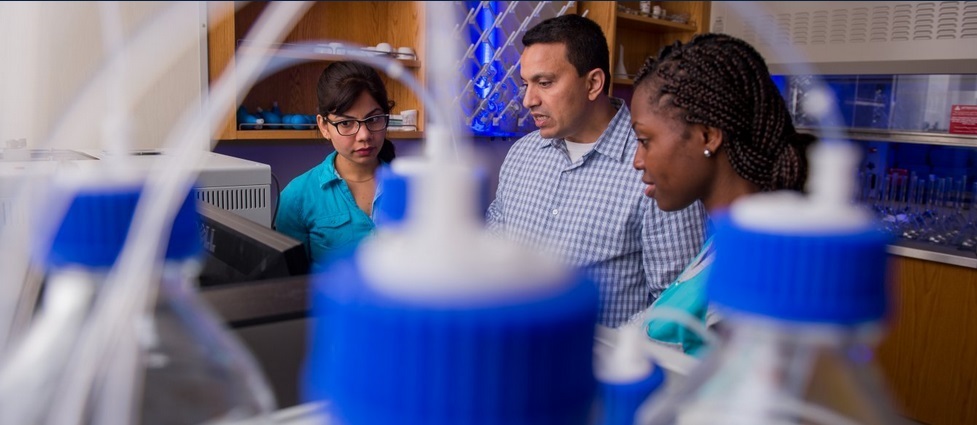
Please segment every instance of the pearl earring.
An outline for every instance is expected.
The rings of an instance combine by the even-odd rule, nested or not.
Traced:
[[[713,152],[708,149],[705,149],[704,151],[704,155],[706,158],[710,158],[713,154]]]

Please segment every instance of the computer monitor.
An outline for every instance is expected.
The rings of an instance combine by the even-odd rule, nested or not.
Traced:
[[[286,277],[307,274],[309,270],[309,259],[305,247],[297,240],[230,212],[203,202],[198,202],[201,225],[200,232],[204,248],[207,253],[203,269],[200,275],[200,286],[204,287]]]

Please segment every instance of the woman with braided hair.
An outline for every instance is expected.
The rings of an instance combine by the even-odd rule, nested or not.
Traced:
[[[806,149],[816,138],[796,132],[785,104],[761,55],[746,42],[724,34],[702,34],[685,44],[678,43],[664,48],[658,56],[648,58],[636,77],[632,108],[632,125],[639,143],[632,165],[643,172],[646,195],[654,198],[663,211],[679,210],[700,200],[711,216],[724,210],[737,198],[758,192],[786,189],[802,191],[807,175]],[[718,318],[708,307],[705,291],[706,274],[713,259],[711,236],[688,267],[649,309],[674,308],[690,314],[708,326],[717,322]],[[688,354],[697,355],[702,346],[700,338],[682,326],[668,320],[651,320],[645,329],[652,339],[680,348]],[[644,316],[636,316],[632,323],[644,323]]]

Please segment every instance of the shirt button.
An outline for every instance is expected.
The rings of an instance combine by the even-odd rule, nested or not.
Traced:
[[[557,215],[559,214],[559,210],[557,209],[553,209],[552,212],[553,215]]]

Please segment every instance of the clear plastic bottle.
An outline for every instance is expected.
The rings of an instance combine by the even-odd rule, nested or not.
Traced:
[[[141,414],[141,424],[189,424],[231,422],[268,414],[275,409],[274,397],[264,376],[251,354],[226,328],[223,323],[198,296],[195,282],[201,266],[199,228],[194,199],[188,199],[175,219],[153,316],[145,318],[140,335],[144,350],[145,370]]]
[[[595,345],[595,355],[594,370],[598,385],[597,395],[591,421],[594,425],[634,425],[635,414],[642,402],[661,387],[665,379],[664,371],[651,360],[641,346],[648,339],[640,327],[625,326],[616,330],[617,337],[613,348],[604,347],[599,341]]]
[[[47,205],[33,231],[41,235],[51,233],[50,243],[38,243],[33,246],[35,258],[44,264],[45,282],[29,328],[0,364],[0,423],[43,423],[54,399],[59,380],[70,371],[67,367],[84,322],[89,315],[94,297],[105,280],[123,245],[136,199],[132,186],[101,185],[95,186],[66,187],[61,183],[48,193]],[[55,212],[61,199],[67,199],[60,215]]]
[[[826,141],[813,147],[809,198],[793,193],[775,193],[752,196],[734,203],[728,216],[717,219],[717,255],[709,285],[709,297],[723,312],[723,345],[694,370],[680,389],[652,398],[640,409],[638,424],[772,424],[877,425],[902,423],[872,365],[872,347],[880,336],[887,305],[885,283],[887,237],[875,227],[870,213],[850,204],[857,154],[850,145]]]

